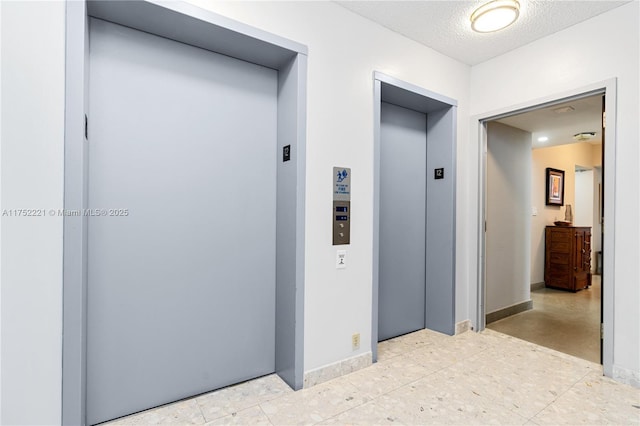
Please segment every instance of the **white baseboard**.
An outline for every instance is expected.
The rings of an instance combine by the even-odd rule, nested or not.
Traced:
[[[613,379],[619,382],[630,385],[636,388],[640,388],[640,372],[631,370],[621,367],[614,365],[613,368]]]
[[[356,371],[369,366],[372,365],[372,353],[370,350],[369,352],[328,365],[309,371],[304,373],[303,388],[308,388],[333,379]]]
[[[469,319],[456,323],[455,330],[455,334],[457,335],[463,333],[467,331],[472,330],[472,326],[471,322]]]

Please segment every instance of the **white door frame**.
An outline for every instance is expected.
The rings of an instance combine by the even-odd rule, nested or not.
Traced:
[[[471,291],[470,297],[476,301],[471,303],[470,317],[475,320],[475,330],[480,331],[485,328],[486,255],[485,250],[486,190],[487,122],[546,107],[599,94],[605,94],[606,118],[603,173],[605,199],[604,214],[606,224],[602,247],[604,253],[602,277],[603,287],[602,291],[603,305],[603,371],[606,376],[613,376],[614,321],[615,257],[614,237],[615,233],[615,176],[617,80],[613,78],[607,80],[546,97],[532,100],[498,110],[476,115],[471,118],[471,135],[475,135],[479,152],[478,178],[477,259],[477,288],[475,294]]]

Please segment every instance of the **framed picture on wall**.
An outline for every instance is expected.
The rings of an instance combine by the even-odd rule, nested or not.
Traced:
[[[555,205],[560,206],[564,205],[564,179],[565,171],[551,168],[546,168],[546,205]]]

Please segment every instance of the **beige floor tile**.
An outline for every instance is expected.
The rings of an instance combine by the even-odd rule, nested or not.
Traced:
[[[491,405],[497,408],[503,407],[505,410],[509,410],[526,419],[530,419],[546,407],[556,399],[561,392],[565,391],[569,388],[570,384],[557,383],[552,380],[543,381],[531,380],[526,373],[510,373],[506,372],[501,375],[492,375],[488,376],[494,379],[489,387],[480,388],[480,391],[490,399]]]
[[[574,364],[551,353],[532,351],[526,345],[520,352],[514,351],[502,352],[497,348],[490,349],[475,357],[466,360],[447,369],[446,373],[451,381],[466,383],[475,388],[477,392],[490,399],[492,404],[512,411],[525,418],[531,418],[567,391],[587,374],[594,371],[579,363]]]
[[[432,330],[424,329],[418,331],[400,336],[394,339],[398,343],[402,344],[407,350],[417,349],[426,345],[443,341],[448,340],[452,337]]]
[[[429,345],[438,343],[451,338],[450,336],[430,330],[424,329],[381,342],[378,343],[378,361],[383,361],[401,355],[407,354],[415,350]]]
[[[339,378],[322,384],[287,395],[271,401],[259,404],[273,425],[304,425],[315,424],[369,401],[368,397],[361,395],[357,388],[342,378]]]
[[[209,426],[220,425],[249,425],[272,426],[272,424],[269,419],[259,406],[255,406],[239,411],[227,416],[221,417],[205,424]]]
[[[539,425],[558,424],[614,424],[625,425],[640,424],[640,389],[636,389],[626,385],[618,383],[595,372],[591,372],[555,401],[532,419]]]
[[[124,425],[181,424],[236,424],[277,426],[302,424],[347,425],[500,424],[523,424],[536,425],[559,424],[640,424],[640,391],[603,377],[600,365],[491,330],[480,333],[468,332],[453,337],[425,330],[380,343],[386,353],[377,364],[353,373],[295,393],[275,374],[118,420],[112,424]]]
[[[406,354],[406,357],[412,360],[425,368],[426,371],[431,372],[437,371],[443,368],[445,368],[457,362],[459,356],[447,348],[440,345],[430,345]]]
[[[376,399],[376,403],[392,418],[401,424],[412,425],[437,424],[457,424],[461,425],[474,424],[523,424],[528,420],[509,410],[493,406],[487,398],[464,385],[447,386],[445,381],[434,379],[432,375],[416,383],[411,384]]]
[[[379,362],[370,367],[351,374],[345,377],[346,380],[356,387],[363,396],[370,397],[375,397],[417,380],[433,372],[421,365],[411,358],[405,355],[401,355],[390,359]]]
[[[575,356],[597,363],[600,363],[600,315],[601,293],[600,276],[595,275],[591,278],[593,285],[588,289],[581,290],[575,293],[566,291],[547,288],[538,289],[531,292],[531,298],[533,302],[533,309],[500,320],[487,325],[488,328]]]
[[[205,419],[196,402],[195,399],[189,399],[149,410],[113,421],[107,424],[120,426],[129,425],[200,425],[205,423]]]
[[[493,346],[492,343],[485,340],[474,337],[466,337],[463,335],[449,337],[448,339],[432,345],[426,346],[419,350],[408,353],[407,356],[411,358],[429,370],[436,371],[479,354]],[[464,333],[472,336],[476,333]]]
[[[392,339],[387,341],[379,342],[377,348],[377,357],[378,362],[387,360],[406,353],[407,349],[404,345],[400,344]]]
[[[276,398],[286,394],[293,393],[292,389],[276,375],[274,374],[232,386],[197,397],[196,400],[207,422],[215,419],[235,413],[245,409]]]
[[[364,426],[371,425],[404,425],[398,419],[390,415],[387,409],[383,406],[379,405],[378,401],[374,400],[344,412],[317,424],[320,425],[360,425]]]

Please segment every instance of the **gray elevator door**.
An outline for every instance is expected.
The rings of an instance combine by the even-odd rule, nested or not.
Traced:
[[[426,189],[426,114],[383,102],[381,106],[380,149],[379,281],[378,336],[379,341],[425,328],[425,299]]]
[[[103,21],[90,20],[89,177],[88,202],[90,209],[106,209],[106,216],[88,218],[87,422],[100,422],[273,372],[275,368],[275,291],[277,71]]]

